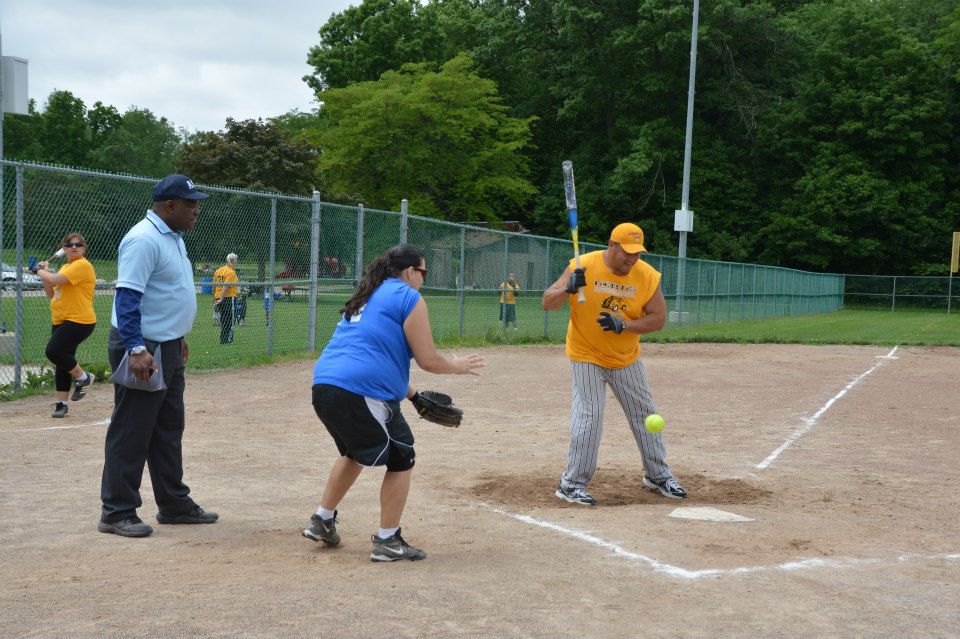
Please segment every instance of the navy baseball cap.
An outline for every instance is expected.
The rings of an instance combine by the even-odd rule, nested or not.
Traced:
[[[173,199],[198,200],[208,199],[208,195],[198,191],[193,182],[186,176],[179,174],[170,174],[157,183],[153,190],[153,201],[155,202]]]

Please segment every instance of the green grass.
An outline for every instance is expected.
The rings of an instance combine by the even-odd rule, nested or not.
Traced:
[[[942,311],[906,310],[896,312],[872,310],[844,310],[837,312],[793,317],[671,328],[644,337],[645,342],[708,342],[832,344],[861,345],[931,345],[960,346],[960,313],[948,314]]]
[[[794,343],[811,344],[888,345],[933,345],[960,346],[960,313],[914,310],[844,310],[837,312],[781,318],[737,321],[684,327],[669,326],[662,331],[644,336],[644,342]],[[294,296],[291,301],[275,301],[272,349],[268,354],[268,328],[261,298],[249,299],[245,326],[236,326],[233,344],[219,344],[219,327],[213,323],[211,295],[198,295],[198,314],[189,338],[191,371],[213,371],[292,359],[311,359],[317,355],[307,350],[308,305],[306,296]],[[564,311],[545,313],[539,308],[539,294],[523,296],[517,306],[518,331],[505,330],[498,318],[499,306],[496,295],[472,291],[464,297],[464,309],[461,318],[457,295],[425,292],[436,343],[443,348],[564,342],[568,313]],[[46,297],[24,297],[24,365],[50,367],[43,354],[50,332],[49,306]],[[97,295],[94,303],[99,322],[93,335],[79,347],[78,361],[95,371],[108,371],[106,346],[113,295]],[[343,291],[318,296],[316,349],[321,349],[332,333],[346,295]],[[11,328],[14,323],[15,301],[6,293],[0,306],[0,314]],[[0,363],[12,364],[12,354],[0,354]],[[309,366],[304,366],[304,380],[309,376]],[[9,393],[0,393],[0,399],[11,397]],[[0,379],[0,386],[11,381]]]

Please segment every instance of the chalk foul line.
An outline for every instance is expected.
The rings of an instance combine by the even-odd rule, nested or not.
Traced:
[[[879,357],[879,361],[867,371],[859,375],[849,383],[836,395],[827,402],[811,417],[802,417],[803,425],[792,434],[764,460],[754,466],[758,469],[765,469],[784,451],[795,442],[813,429],[822,415],[836,402],[867,377],[884,364],[892,359],[895,359],[894,355],[900,346],[895,346],[890,352],[883,356]]]
[[[0,434],[7,433],[39,432],[43,431],[60,430],[67,430],[76,429],[94,426],[100,426],[110,424],[110,419],[100,420],[100,421],[74,425],[52,426],[26,429],[6,430],[0,430]]]
[[[656,572],[675,578],[693,580],[710,577],[732,576],[775,571],[785,572],[818,568],[840,568],[870,565],[879,565],[913,561],[960,561],[960,552],[931,555],[911,554],[900,554],[891,561],[877,558],[837,557],[825,558],[813,558],[777,564],[768,565],[692,570],[662,562],[643,554],[630,551],[586,532],[570,528],[531,516],[514,513],[484,502],[476,502],[481,506],[491,511],[516,520],[560,533],[609,551],[614,555],[649,566]]]

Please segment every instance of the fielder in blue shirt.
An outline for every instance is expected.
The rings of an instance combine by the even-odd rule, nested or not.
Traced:
[[[400,534],[400,519],[407,499],[415,457],[413,435],[400,410],[400,401],[417,394],[409,379],[411,357],[424,371],[441,374],[478,374],[484,359],[477,354],[447,359],[436,350],[429,323],[426,303],[419,292],[425,281],[427,270],[423,252],[412,244],[396,245],[370,263],[347,304],[331,339],[314,366],[312,394],[315,411],[333,439],[340,455],[332,467],[317,511],[301,534],[332,547],[340,544],[335,510],[364,467],[386,466],[380,494],[380,530],[372,536],[373,547],[369,558],[374,561],[417,560],[427,557],[423,550],[410,546]]]

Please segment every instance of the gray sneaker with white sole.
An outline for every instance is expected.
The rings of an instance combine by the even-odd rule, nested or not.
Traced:
[[[341,539],[336,529],[337,519],[337,511],[334,511],[334,517],[328,520],[324,520],[317,514],[312,515],[310,523],[302,532],[302,536],[311,540],[320,542],[321,541],[328,546],[334,547],[340,544]]]
[[[656,492],[660,492],[663,496],[676,499],[682,499],[686,498],[688,493],[679,483],[676,479],[672,477],[656,480],[652,479],[645,475],[643,478],[643,484],[646,489]]]
[[[371,561],[380,562],[390,562],[404,559],[411,560],[421,560],[426,558],[426,552],[411,546],[402,538],[400,529],[387,539],[382,539],[375,534],[372,537],[373,546],[370,557]]]

